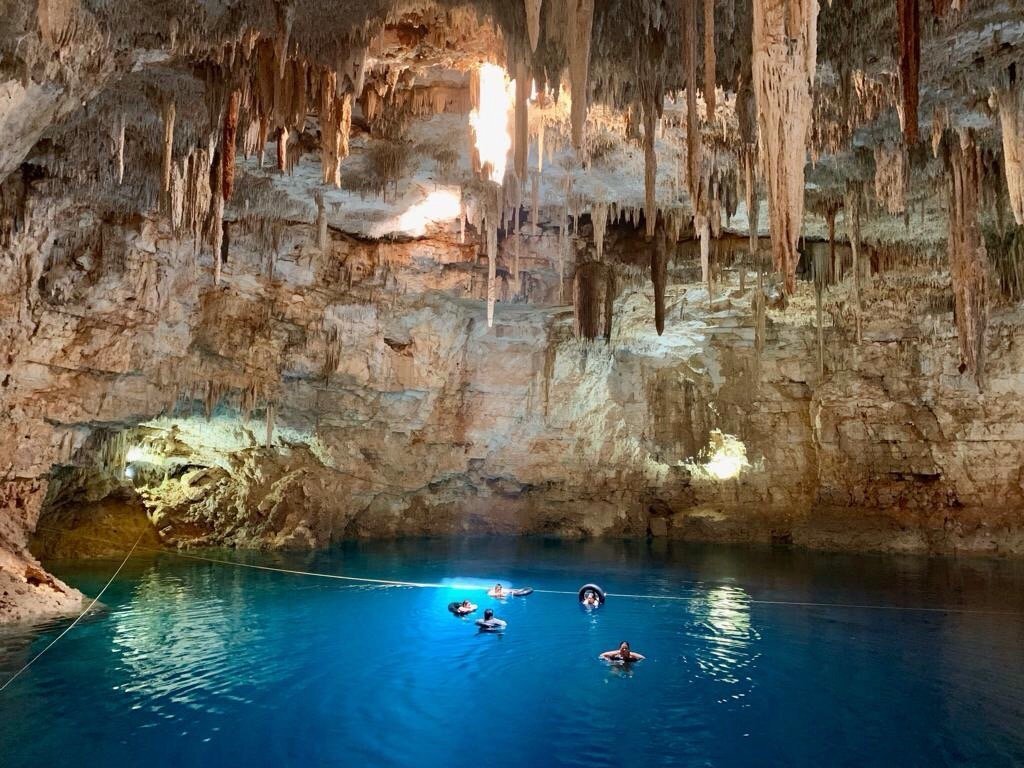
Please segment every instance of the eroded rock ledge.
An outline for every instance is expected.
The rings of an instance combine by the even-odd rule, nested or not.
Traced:
[[[819,376],[811,287],[803,282],[785,311],[768,309],[759,342],[756,277],[737,265],[721,271],[710,307],[706,287],[695,283],[685,247],[671,262],[664,335],[656,334],[651,283],[628,264],[652,248],[626,227],[606,234],[618,283],[609,341],[576,338],[571,309],[550,305],[559,244],[553,235],[531,237],[519,256],[522,281],[515,287],[507,274],[492,330],[484,323],[485,263],[446,232],[403,242],[364,241],[334,233],[325,251],[311,244],[308,225],[290,225],[278,233],[278,256],[269,270],[259,229],[236,225],[219,287],[209,280],[210,265],[151,220],[102,222],[73,204],[38,213],[38,226],[18,242],[18,266],[48,245],[57,219],[81,235],[101,230],[103,242],[51,265],[37,286],[5,274],[4,318],[28,315],[33,322],[5,321],[9,366],[2,388],[4,429],[16,437],[0,449],[10,477],[4,484],[3,576],[31,592],[35,612],[73,608],[81,597],[66,585],[30,576],[38,566],[25,547],[41,511],[106,497],[129,489],[138,495],[164,544],[318,548],[345,537],[535,533],[569,536],[649,536],[896,551],[1024,553],[1024,414],[1018,313],[1007,310],[992,315],[984,389],[961,367],[946,280],[925,270],[864,278],[863,300],[872,307],[857,344],[844,281],[827,291],[824,376]],[[721,434],[734,436],[746,458],[722,473],[712,465]]]

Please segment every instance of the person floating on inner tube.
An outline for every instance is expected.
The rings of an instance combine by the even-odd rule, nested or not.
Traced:
[[[500,599],[504,598],[506,596],[503,588],[501,583],[497,583],[488,593],[489,596]]]
[[[452,611],[454,613],[459,616],[464,616],[477,610],[477,606],[468,600],[463,600],[462,602],[457,604]]]
[[[587,590],[581,603],[584,607],[591,608],[597,608],[600,604],[597,594],[591,590]]]
[[[495,617],[492,609],[486,609],[484,613],[484,618],[476,620],[476,624],[482,631],[499,632],[505,629],[508,623],[503,620]]]
[[[623,641],[620,645],[618,649],[608,651],[601,653],[599,658],[606,661],[623,664],[635,662],[645,659],[643,655],[631,651],[628,641]]]

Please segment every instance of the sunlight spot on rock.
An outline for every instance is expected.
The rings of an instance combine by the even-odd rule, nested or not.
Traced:
[[[474,133],[481,166],[490,165],[489,179],[497,183],[502,183],[505,173],[508,154],[512,146],[512,139],[509,127],[509,121],[513,103],[513,86],[502,67],[491,63],[486,63],[481,66],[479,73],[480,92],[478,109],[471,111],[469,121]]]

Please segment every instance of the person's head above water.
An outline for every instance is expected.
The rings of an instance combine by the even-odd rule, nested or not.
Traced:
[[[501,583],[496,583],[493,589],[494,589],[495,592],[499,592],[503,591],[503,588]]]
[[[492,619],[494,615],[492,609],[486,609],[484,613],[484,621]]]
[[[461,604],[463,608],[464,607],[469,607],[470,605],[470,601],[468,600],[463,600]]]
[[[621,641],[619,648],[619,654],[624,658],[630,658],[632,654],[628,641]]]

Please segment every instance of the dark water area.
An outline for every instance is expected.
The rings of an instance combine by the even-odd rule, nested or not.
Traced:
[[[0,695],[0,766],[18,766],[601,766],[644,765],[717,766],[1011,766],[1024,764],[1024,563],[1017,561],[845,555],[648,542],[564,542],[535,539],[469,539],[359,543],[317,553],[273,554],[208,553],[213,557],[295,570],[445,584],[446,588],[388,588],[183,559],[170,554],[134,557],[104,595],[105,610],[84,620]],[[5,680],[68,625],[0,633],[0,680]],[[119,561],[49,562],[56,575],[94,595],[119,565]],[[625,639],[648,658],[629,669],[610,666],[596,657]],[[580,608],[573,593],[590,580],[619,595],[593,613]],[[483,591],[494,582],[538,588],[530,597],[495,601]],[[473,622],[488,606],[509,623],[504,634],[479,633]],[[481,608],[468,619],[455,618],[445,606],[465,596]]]

